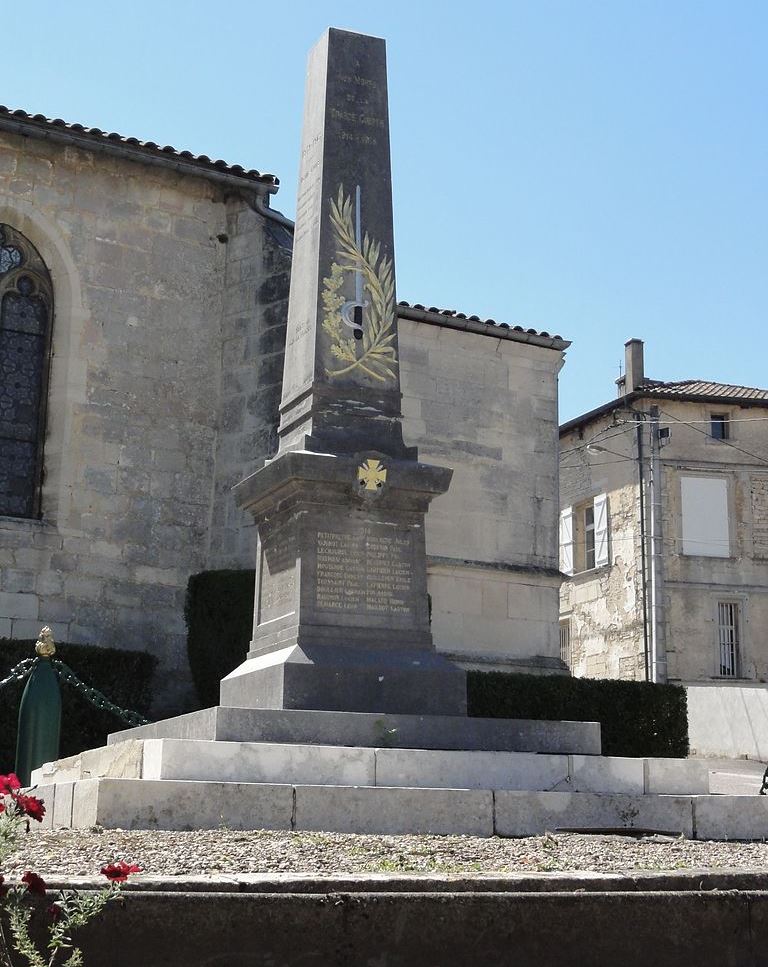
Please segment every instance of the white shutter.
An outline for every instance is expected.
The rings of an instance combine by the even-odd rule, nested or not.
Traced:
[[[595,567],[610,565],[609,544],[608,498],[606,494],[599,494],[594,499],[594,529],[595,551]]]
[[[560,556],[560,567],[563,572],[567,574],[574,574],[573,511],[573,507],[567,507],[561,511],[560,515],[559,532]]]

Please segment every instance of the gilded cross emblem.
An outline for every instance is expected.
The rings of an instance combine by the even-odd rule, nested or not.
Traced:
[[[357,476],[359,482],[367,490],[374,491],[381,488],[386,480],[387,476],[387,470],[378,459],[368,458],[358,467]]]

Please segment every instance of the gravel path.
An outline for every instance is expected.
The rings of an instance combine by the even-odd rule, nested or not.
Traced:
[[[119,858],[140,865],[146,874],[154,876],[278,873],[340,874],[371,873],[512,873],[592,871],[606,873],[717,869],[763,872],[768,868],[768,843],[702,842],[655,835],[641,838],[615,835],[552,834],[518,839],[480,838],[461,836],[393,836],[298,832],[213,830],[189,832],[103,830],[98,827],[88,830],[33,830],[5,864],[4,874],[15,876],[31,868],[44,875],[94,875],[106,863]]]

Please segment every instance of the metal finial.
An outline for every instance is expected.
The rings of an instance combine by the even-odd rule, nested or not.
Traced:
[[[41,657],[52,657],[55,653],[56,649],[53,634],[50,627],[44,626],[40,632],[35,647],[36,654]]]

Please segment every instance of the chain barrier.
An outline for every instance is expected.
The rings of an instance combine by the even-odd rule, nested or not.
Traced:
[[[40,659],[37,657],[24,659],[11,669],[7,677],[0,681],[0,689],[10,684],[23,681],[30,675],[34,667]]]
[[[88,702],[98,709],[110,712],[131,726],[137,726],[148,724],[149,720],[135,712],[118,707],[108,699],[98,690],[83,683],[69,667],[58,659],[52,659],[52,665],[59,678],[62,682],[71,686],[82,695]]]

